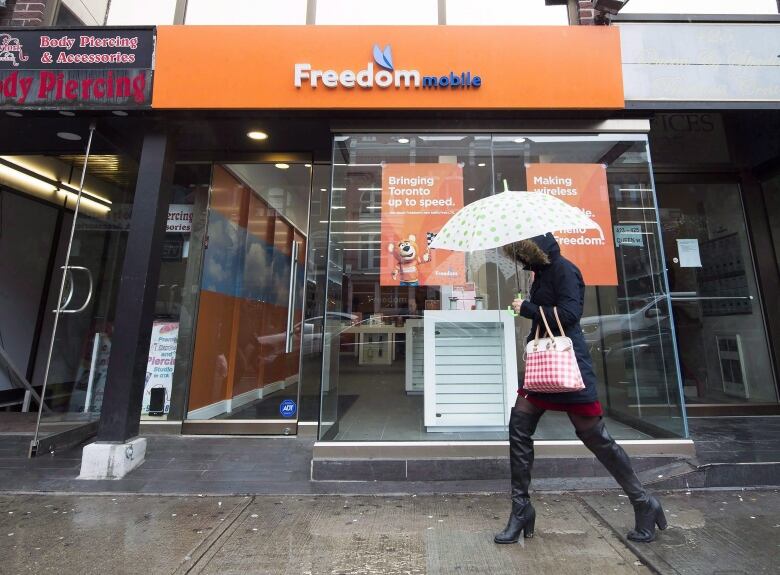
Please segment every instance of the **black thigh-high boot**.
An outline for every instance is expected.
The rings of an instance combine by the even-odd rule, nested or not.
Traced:
[[[543,411],[536,414],[530,414],[513,408],[510,418],[509,430],[512,508],[507,526],[502,532],[495,535],[494,540],[496,544],[517,543],[522,532],[525,538],[533,537],[535,521],[535,511],[530,502],[529,491],[534,454],[532,436]]]
[[[614,440],[606,429],[604,422],[600,420],[593,428],[582,432],[577,431],[577,435],[588,448],[611,474],[623,489],[633,506],[635,514],[635,528],[628,533],[628,539],[638,542],[649,542],[655,540],[655,530],[656,524],[661,530],[666,529],[667,524],[662,507],[658,499],[648,494],[633,469],[628,455]]]

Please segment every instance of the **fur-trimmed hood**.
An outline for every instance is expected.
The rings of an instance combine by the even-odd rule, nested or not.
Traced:
[[[515,259],[521,263],[525,269],[534,270],[542,269],[550,265],[551,261],[560,254],[560,247],[553,235],[549,233],[544,235],[512,243],[504,247],[504,251],[510,258]]]

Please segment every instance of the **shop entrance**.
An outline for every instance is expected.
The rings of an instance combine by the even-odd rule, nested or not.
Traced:
[[[4,433],[15,435],[30,445],[30,454],[45,453],[79,443],[94,434],[100,417],[117,311],[116,301],[130,224],[140,139],[132,130],[127,132],[119,145],[115,134],[121,118],[103,118],[95,123],[69,115],[61,119],[14,117],[5,129],[19,136],[3,142],[0,152],[0,309],[0,426]]]
[[[776,404],[778,400],[762,306],[746,226],[739,184],[726,182],[687,182],[679,180],[659,181],[657,189],[674,320],[677,337],[681,375],[687,408],[690,415],[751,414],[759,405]]]
[[[216,163],[212,169],[207,225],[205,235],[191,372],[184,426],[184,433],[271,434],[296,434],[299,414],[301,356],[305,346],[317,345],[313,337],[304,337],[308,323],[304,325],[305,277],[311,191],[311,163]]]

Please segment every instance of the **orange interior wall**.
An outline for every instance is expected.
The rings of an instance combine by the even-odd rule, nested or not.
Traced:
[[[193,359],[188,410],[192,410],[209,405],[230,397],[227,392],[230,350],[230,343],[232,336],[232,323],[224,320],[232,317],[236,303],[234,298],[210,291],[201,291]]]

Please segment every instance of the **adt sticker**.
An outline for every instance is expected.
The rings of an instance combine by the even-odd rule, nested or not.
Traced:
[[[296,402],[290,399],[286,399],[281,402],[279,409],[280,413],[283,417],[295,417],[297,410]]]

